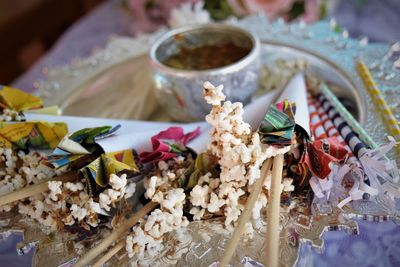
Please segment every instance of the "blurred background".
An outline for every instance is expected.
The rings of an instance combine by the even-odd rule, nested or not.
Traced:
[[[10,84],[28,91],[33,90],[33,82],[42,78],[48,67],[67,64],[77,57],[87,57],[94,49],[104,47],[111,36],[120,35],[134,36],[140,33],[153,31],[162,25],[167,23],[172,9],[178,7],[185,2],[193,3],[200,2],[195,0],[39,0],[0,0],[0,84]],[[347,29],[352,37],[368,36],[370,41],[379,42],[394,42],[400,39],[400,32],[397,28],[400,24],[400,0],[204,0],[200,7],[210,12],[212,18],[216,20],[224,20],[233,16],[239,17],[258,12],[265,13],[271,21],[281,18],[287,21],[304,21],[308,23],[314,23],[319,20],[335,18],[339,27]]]

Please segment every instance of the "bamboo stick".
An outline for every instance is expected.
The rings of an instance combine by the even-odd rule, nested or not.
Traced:
[[[158,203],[154,202],[149,202],[142,208],[124,222],[107,237],[103,241],[80,258],[74,266],[75,267],[82,267],[87,266],[91,262],[111,245],[120,238],[143,217],[158,206]]]
[[[226,267],[231,259],[234,253],[239,242],[241,236],[244,231],[246,224],[250,219],[254,205],[258,198],[262,190],[262,187],[265,181],[267,174],[271,167],[272,163],[272,158],[271,158],[264,162],[261,171],[261,176],[255,183],[252,188],[252,190],[248,199],[245,207],[238,221],[237,227],[235,229],[232,236],[227,245],[225,249],[224,254],[220,263],[220,267]]]
[[[268,204],[268,219],[266,237],[266,247],[267,251],[264,265],[270,267],[279,267],[279,229],[280,207],[281,182],[282,178],[284,154],[280,154],[274,157],[273,162],[271,184],[269,199]]]
[[[20,200],[30,197],[48,190],[48,181],[46,181],[41,183],[27,186],[23,188],[17,190],[6,194],[1,196],[0,197],[0,206],[1,206]],[[72,172],[67,173],[54,178],[53,180],[58,181],[67,182],[72,181],[77,179],[77,174]]]
[[[100,267],[110,259],[116,254],[123,248],[124,248],[126,243],[125,240],[126,239],[124,239],[119,242],[113,247],[97,261],[91,266],[94,267]]]

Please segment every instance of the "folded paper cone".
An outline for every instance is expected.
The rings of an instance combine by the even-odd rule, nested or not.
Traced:
[[[303,73],[299,73],[292,78],[287,85],[279,97],[277,102],[283,101],[283,100],[287,99],[292,102],[295,102],[296,104],[295,122],[300,126],[310,135],[310,130],[309,123],[310,125],[309,115],[309,111],[307,101],[307,93],[305,81]]]
[[[269,92],[262,96],[257,98],[257,99],[252,102],[244,107],[243,120],[249,124],[254,131],[256,131],[260,125],[267,111],[267,110],[270,106],[277,98],[279,96],[280,90],[276,90]]]

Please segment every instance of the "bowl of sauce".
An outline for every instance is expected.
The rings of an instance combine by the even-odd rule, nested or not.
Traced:
[[[239,27],[222,24],[201,24],[197,25],[191,25],[171,30],[159,38],[152,46],[150,50],[150,63],[153,74],[153,79],[156,90],[156,98],[167,113],[177,121],[189,121],[202,120],[208,112],[210,107],[203,99],[202,95],[203,83],[208,80],[216,86],[223,84],[227,99],[233,102],[238,101],[246,104],[258,86],[260,73],[260,64],[259,60],[260,48],[260,42],[253,34]]]

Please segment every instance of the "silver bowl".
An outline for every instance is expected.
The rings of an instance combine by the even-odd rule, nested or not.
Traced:
[[[252,94],[257,90],[259,84],[260,68],[260,63],[259,59],[260,51],[260,43],[258,39],[250,33],[241,28],[229,25],[219,24],[202,24],[200,25],[191,25],[169,31],[159,38],[153,45],[150,50],[150,62],[153,72],[153,78],[156,90],[155,94],[159,103],[169,114],[174,119],[180,121],[187,121],[202,120],[209,111],[210,107],[204,101],[202,95],[202,86],[205,81],[209,81],[215,85],[224,84],[224,92],[228,100],[234,102],[238,101],[244,104],[248,103]],[[227,43],[231,42],[238,46],[248,48],[250,52],[239,60],[229,65],[218,68],[203,70],[184,70],[173,68],[162,63],[170,56],[179,52],[182,47],[188,48],[199,47],[203,45],[215,45]]]

